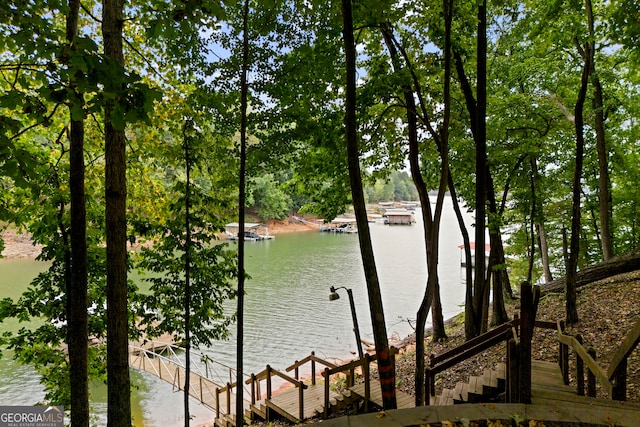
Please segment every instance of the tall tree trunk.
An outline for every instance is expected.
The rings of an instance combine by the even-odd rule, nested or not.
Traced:
[[[577,323],[579,319],[576,305],[577,292],[576,288],[578,259],[580,242],[580,235],[581,213],[580,207],[581,201],[581,182],[584,152],[584,128],[583,109],[586,96],[590,66],[593,54],[590,43],[586,43],[582,51],[584,62],[581,81],[581,85],[576,102],[574,110],[576,139],[576,145],[575,166],[572,184],[573,184],[571,233],[569,245],[569,251],[566,268],[567,272],[566,291],[566,324],[571,325]]]
[[[506,272],[506,262],[500,226],[500,222],[496,223],[503,213],[499,210],[495,192],[493,179],[487,165],[487,196],[489,209],[494,222],[489,224],[490,252],[490,257],[493,261],[488,273],[493,282],[493,310],[491,325],[498,325],[509,321],[504,303],[504,296],[508,295],[511,299],[513,295],[509,278]]]
[[[595,37],[593,10],[591,0],[586,0],[586,5],[591,45],[593,49],[591,62],[589,72],[594,89],[593,107],[594,113],[596,140],[596,145],[598,157],[598,166],[599,176],[598,180],[599,212],[601,235],[601,241],[604,261],[609,259],[614,255],[613,242],[613,234],[611,225],[612,219],[612,205],[611,186],[609,174],[609,164],[605,130],[604,99],[602,85],[595,67]]]
[[[66,291],[68,330],[67,342],[69,351],[70,378],[71,427],[89,427],[88,364],[88,351],[87,278],[87,251],[84,152],[84,119],[76,120],[72,118],[69,132],[70,146],[70,180],[69,184],[71,211],[71,222],[70,239],[71,251],[70,264],[71,272]],[[74,40],[78,32],[78,23],[80,4],[79,0],[70,0],[66,29],[66,40],[75,51]],[[70,87],[75,93],[74,102],[81,102],[83,94],[77,93],[76,82],[72,80]]]
[[[536,203],[535,207],[536,207],[534,214],[535,220],[534,219],[537,237],[537,242],[539,247],[542,266],[546,283],[553,280],[553,278],[550,267],[549,262],[547,238],[544,223],[544,216],[542,212],[542,206]],[[532,170],[534,186],[537,181],[539,175],[538,173],[537,160],[535,156],[531,158],[530,162]]]
[[[249,0],[245,0],[243,8],[243,27],[241,85],[241,97],[240,150],[239,195],[238,205],[239,213],[238,261],[237,330],[237,337],[236,366],[237,370],[235,411],[236,415],[236,426],[244,426],[244,412],[243,379],[244,307],[245,268],[244,264],[245,254],[244,234],[245,218],[246,190],[245,186],[246,176],[247,115],[248,103],[248,82],[247,78],[249,66],[249,37],[248,32]]]
[[[545,225],[543,221],[541,221],[535,225],[537,228],[538,242],[541,255],[541,260],[544,274],[545,282],[549,282],[553,280],[553,276],[550,267],[548,251],[548,244]]]
[[[426,252],[427,274],[427,282],[424,296],[417,313],[416,330],[416,353],[415,398],[416,405],[423,405],[429,397],[424,395],[424,376],[425,371],[424,348],[425,328],[429,310],[431,308],[433,338],[437,340],[446,338],[442,308],[439,292],[438,259],[439,234],[444,197],[448,185],[453,185],[449,174],[448,159],[448,130],[450,118],[451,37],[452,1],[444,0],[443,5],[445,20],[445,39],[444,54],[445,58],[444,99],[444,117],[440,136],[433,129],[428,122],[427,125],[435,141],[442,160],[440,184],[434,213],[432,213],[427,187],[422,175],[419,164],[418,121],[415,98],[416,93],[420,100],[420,84],[414,73],[412,72],[406,52],[402,51],[408,69],[412,74],[416,91],[408,84],[403,86],[405,105],[407,112],[407,121],[409,148],[409,159],[411,174],[418,193],[421,205]],[[395,71],[402,69],[398,52],[390,26],[383,23],[380,28],[391,57]],[[429,116],[425,111],[425,117]]]
[[[496,326],[507,322],[509,319],[504,302],[503,280],[502,273],[506,271],[503,266],[498,267],[498,264],[501,264],[500,259],[500,252],[498,248],[502,246],[499,234],[495,233],[491,233],[490,236],[491,246],[489,267],[493,278],[493,297],[491,323],[492,326]]]
[[[190,384],[191,362],[190,352],[191,346],[191,285],[190,281],[191,271],[192,240],[190,216],[190,201],[191,182],[190,184],[191,172],[190,141],[188,135],[187,123],[185,123],[183,139],[186,171],[185,206],[185,240],[184,285],[184,326],[185,340],[184,344],[185,350],[185,380],[183,394],[184,418],[184,426],[189,427],[190,421],[189,398]]]
[[[346,78],[345,105],[345,124],[349,174],[353,202],[358,230],[358,234],[363,265],[368,292],[371,319],[379,370],[379,376],[384,410],[395,409],[397,405],[395,390],[395,366],[389,348],[380,288],[371,241],[361,177],[357,129],[356,104],[356,49],[353,31],[353,20],[351,0],[342,0],[343,35],[345,54]]]
[[[127,272],[126,205],[126,150],[124,130],[115,128],[111,119],[114,104],[106,104],[105,109],[105,195],[107,275],[107,346],[108,396],[108,427],[131,426],[130,382],[128,360]],[[104,0],[103,5],[103,13],[102,30],[106,55],[123,67],[124,63],[122,30],[123,24],[123,0]],[[115,77],[116,87],[111,86],[114,82],[105,82],[105,90],[114,93],[120,93],[123,89],[119,83],[120,79]],[[113,102],[121,101],[116,98]]]
[[[486,241],[485,237],[486,223],[487,176],[486,110],[486,65],[487,43],[486,28],[487,24],[486,17],[486,0],[482,0],[478,6],[477,53],[477,99],[474,119],[475,123],[476,165],[476,210],[475,233],[475,246],[474,311],[477,333],[482,333],[487,330],[488,314],[488,281],[486,277],[485,251]]]

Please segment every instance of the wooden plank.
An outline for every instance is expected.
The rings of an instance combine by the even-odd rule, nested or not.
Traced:
[[[607,375],[609,379],[612,379],[615,373],[616,368],[620,364],[622,360],[627,358],[636,347],[640,341],[640,318],[636,323],[632,329],[626,336],[622,344],[618,348],[612,359]]]
[[[269,402],[269,407],[273,409],[293,422],[299,422],[299,406],[299,390],[296,386],[283,391],[273,396]],[[318,384],[314,385],[310,385],[304,390],[303,394],[304,402],[303,400],[304,419],[310,418],[324,412],[324,384]],[[339,394],[332,391],[330,394],[330,400],[337,401]]]
[[[415,398],[412,396],[399,390],[396,390],[396,400],[398,409],[406,409],[415,407]],[[372,381],[370,384],[370,401],[380,407],[383,407],[380,385],[378,381]],[[349,388],[349,391],[357,395],[364,400],[364,383]]]

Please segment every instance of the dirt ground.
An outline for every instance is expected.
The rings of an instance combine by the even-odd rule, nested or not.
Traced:
[[[42,245],[34,245],[29,234],[18,234],[15,229],[11,228],[2,231],[2,238],[4,242],[4,249],[2,252],[2,257],[7,258],[34,258],[38,256],[42,249]]]

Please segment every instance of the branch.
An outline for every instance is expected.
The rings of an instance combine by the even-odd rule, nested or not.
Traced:
[[[556,94],[552,94],[551,93],[550,98],[559,108],[562,113],[571,123],[575,123],[575,117],[568,108],[564,105]]]

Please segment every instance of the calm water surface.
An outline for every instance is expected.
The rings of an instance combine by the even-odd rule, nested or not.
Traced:
[[[337,235],[329,233],[305,232],[279,235],[272,241],[246,243],[246,271],[252,278],[246,282],[245,313],[245,373],[260,372],[267,364],[281,370],[314,351],[319,357],[345,359],[357,353],[347,293],[344,289],[337,290],[341,297],[338,301],[328,301],[329,288],[343,286],[352,289],[362,338],[372,341],[371,323],[357,235]],[[388,337],[402,339],[413,332],[410,322],[414,320],[423,295],[426,281],[425,252],[421,220],[417,211],[417,223],[411,226],[387,226],[380,223],[370,224],[372,238],[384,305]],[[154,378],[132,371],[134,416],[137,425],[149,427],[178,425],[183,422],[181,393],[174,393],[170,385]],[[462,241],[452,210],[450,199],[446,199],[441,236],[441,255],[439,269],[444,316],[448,318],[461,311],[464,300],[464,286],[458,246]],[[0,405],[32,405],[45,395],[32,369],[14,364],[9,352],[0,361]],[[46,267],[34,260],[0,260],[0,282],[1,296],[17,297],[37,273]],[[231,366],[235,365],[235,338],[200,350],[213,359]],[[104,385],[94,384],[91,393],[95,425],[105,425],[106,391]],[[213,414],[195,402],[191,406],[196,417],[192,425],[198,425],[212,420]],[[15,330],[19,325],[15,322],[0,324],[0,331]],[[222,369],[221,375],[228,379],[229,372]]]

